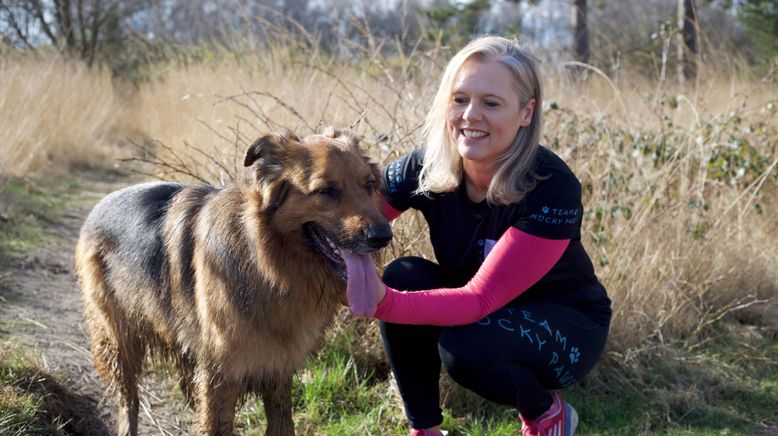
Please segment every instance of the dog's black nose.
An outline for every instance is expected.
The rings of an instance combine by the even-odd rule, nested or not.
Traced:
[[[366,235],[368,243],[372,249],[373,248],[378,249],[387,246],[391,240],[393,236],[391,228],[387,223],[382,225],[378,225],[370,226],[367,230]]]

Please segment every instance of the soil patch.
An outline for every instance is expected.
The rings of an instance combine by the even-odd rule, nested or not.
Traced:
[[[133,183],[131,177],[90,172],[76,174],[80,179],[79,188],[66,189],[62,195],[65,207],[54,211],[36,210],[40,227],[40,241],[34,249],[22,255],[10,255],[0,260],[0,323],[4,324],[0,330],[4,340],[19,344],[30,354],[38,358],[47,372],[56,376],[57,381],[40,387],[53,397],[58,397],[60,403],[73,405],[81,416],[62,417],[73,420],[82,420],[89,427],[65,428],[70,434],[115,434],[115,403],[112,395],[106,392],[106,385],[97,375],[91,363],[88,335],[83,320],[82,302],[74,274],[74,250],[81,224],[91,209],[105,194]],[[191,414],[172,380],[159,371],[150,370],[142,380],[139,434],[181,435],[190,433]]]

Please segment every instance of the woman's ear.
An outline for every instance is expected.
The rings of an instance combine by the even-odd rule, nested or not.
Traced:
[[[525,127],[530,125],[532,121],[536,104],[536,99],[532,97],[522,109],[521,108],[520,115],[521,127]]]

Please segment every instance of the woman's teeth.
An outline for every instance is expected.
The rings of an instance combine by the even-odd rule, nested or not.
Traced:
[[[462,132],[463,136],[467,137],[468,138],[474,138],[483,137],[489,135],[485,132],[472,130],[467,130],[463,129]]]

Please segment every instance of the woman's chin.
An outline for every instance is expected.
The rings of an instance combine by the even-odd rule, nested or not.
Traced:
[[[482,146],[478,146],[481,144],[470,144],[459,142],[458,145],[458,151],[461,157],[466,160],[475,161],[479,161],[484,159],[484,151]]]

